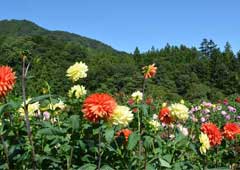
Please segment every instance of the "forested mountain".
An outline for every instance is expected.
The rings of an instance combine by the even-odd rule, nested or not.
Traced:
[[[52,92],[65,95],[70,87],[70,81],[65,77],[66,69],[77,61],[84,61],[89,67],[88,77],[80,83],[86,86],[89,92],[94,91],[102,91],[111,93],[120,96],[131,93],[137,89],[141,89],[142,80],[141,67],[150,64],[155,63],[158,68],[156,77],[150,81],[147,90],[148,95],[156,96],[165,99],[170,99],[177,100],[181,98],[185,98],[191,100],[196,100],[206,98],[216,100],[235,93],[240,93],[240,53],[236,55],[232,52],[230,44],[228,42],[222,52],[212,40],[204,39],[200,46],[195,48],[190,48],[183,45],[179,46],[171,46],[167,44],[163,49],[152,49],[147,52],[141,53],[137,47],[133,54],[118,51],[105,44],[98,41],[74,34],[61,31],[50,31],[40,27],[30,21],[8,20],[0,21],[0,65],[6,64],[12,66],[17,73],[18,81],[15,93],[20,93],[21,63],[20,55],[24,50],[28,55],[28,60],[31,64],[30,67],[28,84],[29,88],[28,94],[35,95],[42,93],[42,89],[46,87],[46,81],[52,88]]]

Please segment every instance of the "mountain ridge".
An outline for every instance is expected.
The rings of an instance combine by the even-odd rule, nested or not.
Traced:
[[[11,35],[12,36],[18,36],[16,37],[23,36],[36,36],[40,35],[47,36],[52,36],[62,41],[75,42],[80,43],[81,46],[88,48],[92,48],[98,50],[103,50],[107,51],[111,53],[117,53],[115,54],[123,53],[127,54],[127,52],[121,51],[115,49],[109,45],[102,42],[98,40],[83,36],[78,34],[60,30],[49,30],[42,27],[31,21],[27,20],[18,20],[12,19],[10,20],[0,20],[0,35],[5,36]]]

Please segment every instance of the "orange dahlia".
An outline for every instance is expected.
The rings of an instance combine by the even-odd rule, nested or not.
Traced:
[[[90,121],[92,122],[96,122],[100,120],[101,118],[104,119],[108,119],[112,116],[113,112],[117,105],[117,104],[114,98],[107,94],[101,93],[95,93],[97,94],[93,94],[86,98],[83,104],[83,107],[82,112],[84,113],[84,117]]]
[[[238,125],[235,123],[228,123],[224,126],[223,130],[224,128],[223,136],[224,134],[224,137],[230,140],[232,140],[236,138],[236,135],[240,134],[240,129],[239,125]]]
[[[132,131],[128,129],[123,129],[121,130],[116,133],[116,137],[120,137],[121,135],[124,136],[125,140],[125,142],[127,142],[129,137],[132,133]]]
[[[212,146],[219,145],[221,144],[222,136],[220,131],[216,125],[212,123],[204,123],[203,125],[202,123],[201,130],[202,132],[206,134],[207,134],[207,135],[209,139],[211,147]]]
[[[171,114],[170,116],[170,111],[168,107],[163,107],[160,111],[158,116],[160,121],[163,123],[168,124],[170,124],[172,121]]]
[[[12,90],[15,83],[16,78],[15,76],[15,72],[13,72],[12,68],[8,66],[0,66],[0,98],[6,96],[7,93]]]
[[[145,79],[154,77],[156,73],[157,67],[155,67],[155,64],[154,64],[147,66],[143,67],[144,79],[145,77]]]

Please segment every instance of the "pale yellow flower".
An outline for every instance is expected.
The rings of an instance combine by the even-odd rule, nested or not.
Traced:
[[[60,109],[60,110],[64,110],[66,107],[66,106],[62,100],[59,101],[59,102],[53,105],[53,110]]]
[[[199,135],[199,140],[202,145],[201,146],[199,150],[200,150],[201,154],[205,154],[208,149],[209,151],[210,147],[210,142],[208,137],[207,134],[205,134],[201,132],[200,137]]]
[[[110,123],[111,121],[113,125],[115,125],[128,126],[128,125],[133,119],[133,115],[129,108],[125,106],[119,106],[119,105],[114,109],[113,114],[112,118],[111,116]]]
[[[80,85],[76,85],[74,86],[69,90],[68,95],[69,97],[73,97],[73,95],[78,99],[83,96],[86,95],[87,92],[84,86]]]
[[[151,120],[150,122],[149,120],[150,127],[155,131],[159,130],[160,124],[159,122],[155,120]]]
[[[184,104],[185,102],[182,98],[180,101],[181,104]]]
[[[88,76],[87,75],[86,72],[88,71],[88,67],[85,63],[81,62],[76,62],[76,63],[68,68],[67,73],[67,77],[68,77],[74,82],[80,79],[80,78],[84,78]]]
[[[131,95],[133,100],[138,103],[143,100],[143,93],[139,91],[135,91],[137,92],[132,93],[132,95]]]
[[[167,103],[165,102],[163,103],[162,104],[162,108],[166,107],[167,105]]]
[[[172,104],[169,108],[171,112],[171,116],[174,118],[176,118],[180,120],[184,120],[183,121],[187,120],[189,116],[188,111],[189,110],[185,105],[178,103],[174,103],[176,104]]]
[[[30,116],[34,116],[34,113],[39,110],[40,105],[39,102],[37,102],[30,104],[28,104],[29,103],[29,101],[32,99],[28,99],[26,102],[26,105],[27,103],[28,105],[28,115]],[[21,109],[20,107],[18,111],[22,117],[23,116],[25,115],[24,108],[23,109],[24,105],[22,102]]]

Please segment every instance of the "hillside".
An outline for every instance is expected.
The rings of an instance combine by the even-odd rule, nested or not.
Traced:
[[[88,78],[79,83],[85,85],[90,93],[91,91],[108,92],[122,97],[126,94],[130,94],[137,89],[141,90],[142,78],[141,68],[145,65],[155,63],[158,68],[158,72],[155,78],[149,81],[148,86],[146,91],[148,95],[160,97],[164,99],[170,99],[177,100],[183,98],[191,100],[198,100],[207,99],[216,100],[236,93],[240,93],[240,52],[236,55],[232,52],[230,44],[226,43],[225,49],[222,53],[215,43],[211,40],[204,39],[199,48],[189,48],[183,45],[179,46],[171,46],[167,44],[163,49],[152,49],[142,54],[137,48],[133,55],[118,51],[107,45],[99,41],[63,31],[50,31],[39,26],[29,21],[23,20],[4,20],[0,22],[0,65],[9,65],[13,67],[17,74],[18,80],[14,93],[20,94],[21,63],[20,59],[20,55],[24,50],[28,55],[28,61],[31,63],[30,67],[28,83],[29,87],[29,94],[34,95],[41,94],[47,83],[51,86],[52,93],[57,93],[62,95],[66,95],[71,84],[65,75],[68,67],[77,61],[84,61],[89,67]]]
[[[78,35],[62,31],[50,31],[40,27],[32,22],[25,20],[4,20],[0,22],[0,64],[8,64],[16,69],[18,74],[20,73],[19,56],[22,51],[27,51],[30,53],[29,60],[31,63],[31,67],[30,74],[35,76],[29,81],[34,84],[31,92],[38,93],[44,84],[43,80],[45,80],[56,89],[60,90],[61,95],[66,92],[67,82],[60,88],[65,80],[61,80],[65,75],[66,69],[75,62],[80,60],[85,61],[95,59],[97,55],[102,58],[106,55],[116,58],[118,56],[128,56],[128,53],[120,52],[105,44],[99,41],[88,38]]]
[[[15,37],[28,36],[42,36],[47,37],[61,41],[65,42],[69,42],[78,43],[81,47],[89,49],[91,51],[97,52],[102,51],[106,51],[112,53],[121,53],[110,46],[103,43],[99,41],[82,36],[75,34],[67,32],[61,31],[50,31],[41,27],[30,21],[26,20],[3,20],[1,21],[0,22],[0,36],[11,36]]]

